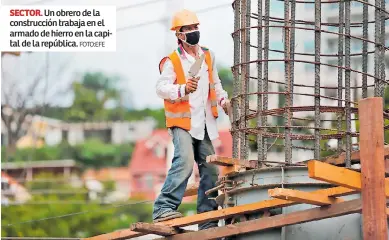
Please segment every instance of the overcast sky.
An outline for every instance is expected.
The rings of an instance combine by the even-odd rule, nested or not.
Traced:
[[[208,47],[215,52],[218,64],[229,67],[233,64],[233,43],[231,35],[233,31],[233,11],[230,0],[141,0],[19,0],[1,0],[2,5],[21,5],[25,4],[42,5],[115,5],[119,7],[133,6],[117,10],[117,29],[122,29],[117,34],[117,51],[110,53],[50,53],[50,72],[54,72],[56,64],[70,58],[70,64],[65,73],[58,77],[51,73],[50,82],[54,81],[63,86],[74,80],[73,74],[77,72],[94,71],[102,71],[108,74],[118,74],[125,79],[122,87],[122,91],[131,91],[131,97],[136,108],[154,107],[162,107],[163,103],[155,94],[155,84],[159,76],[158,65],[161,58],[175,47],[174,33],[168,30],[167,22],[158,22],[159,19],[170,17],[177,9],[184,8],[195,11],[209,9],[198,13],[200,24],[201,38],[200,43]],[[21,69],[21,65],[33,67],[37,64],[37,60],[26,62],[26,58],[19,59],[8,57],[4,59],[4,66],[10,68]],[[63,104],[71,104],[71,97],[67,97],[58,101]],[[44,64],[44,54],[35,53],[34,59],[39,59]],[[124,27],[138,25],[138,27],[128,28]],[[137,4],[149,2],[151,4]],[[154,22],[150,24],[143,23]]]

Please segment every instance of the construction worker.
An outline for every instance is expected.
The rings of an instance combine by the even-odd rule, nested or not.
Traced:
[[[199,46],[200,33],[198,27],[199,21],[195,13],[187,10],[183,10],[176,13],[173,17],[171,30],[175,32],[178,42],[178,48],[160,61],[160,77],[156,85],[156,92],[164,101],[167,128],[173,139],[174,149],[174,155],[173,160],[160,194],[154,204],[153,216],[154,222],[158,222],[184,216],[177,210],[182,201],[188,182],[193,170],[194,162],[197,163],[200,175],[197,204],[197,212],[201,213],[218,209],[214,199],[217,195],[217,191],[208,196],[204,193],[210,189],[214,188],[218,177],[218,171],[217,167],[206,162],[206,157],[215,153],[211,140],[218,138],[218,131],[216,121],[218,114],[217,104],[221,106],[227,114],[230,103],[226,92],[221,85],[216,66],[214,54],[206,48]],[[192,78],[188,77],[188,72],[193,63],[205,53],[205,59],[197,76]],[[217,221],[199,224],[199,229],[205,229],[219,226]]]

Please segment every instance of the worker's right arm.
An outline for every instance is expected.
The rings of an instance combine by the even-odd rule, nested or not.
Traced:
[[[174,84],[176,77],[172,63],[168,58],[164,64],[160,77],[157,82],[156,87],[156,92],[159,97],[165,99],[175,100],[185,95],[185,85],[182,85]]]

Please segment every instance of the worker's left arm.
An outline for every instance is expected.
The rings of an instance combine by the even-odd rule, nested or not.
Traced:
[[[215,89],[217,97],[218,104],[223,107],[223,106],[228,100],[228,95],[226,91],[224,90],[220,79],[218,74],[218,70],[216,66],[215,56],[213,52],[211,52],[213,69],[213,78],[215,86]]]

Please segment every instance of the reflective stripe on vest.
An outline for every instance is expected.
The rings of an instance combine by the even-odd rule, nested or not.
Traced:
[[[189,112],[177,112],[179,113],[166,112],[165,115],[166,117],[171,118],[189,118],[191,117],[191,113]]]
[[[189,101],[189,94],[179,99],[173,100],[165,99],[164,101],[166,122],[166,127],[180,127],[189,131],[191,127],[191,115]],[[212,113],[215,118],[219,117],[218,116],[217,107],[217,101],[216,96],[215,85],[213,79],[213,75],[212,62],[210,52],[207,48],[202,47],[205,55],[205,61],[208,67],[209,87],[209,92],[208,96],[211,104]],[[180,57],[175,50],[168,57],[164,57],[160,62],[159,67],[160,72],[162,72],[163,66],[167,59],[171,60],[176,75],[176,79],[174,83],[181,85],[186,83],[185,75],[182,66]],[[177,50],[181,53],[181,49]]]
[[[171,103],[179,103],[185,101],[189,101],[189,95],[187,95],[183,97],[175,100],[166,99],[166,101],[170,102]]]
[[[213,66],[210,51],[206,48],[202,48],[204,52],[205,56],[205,62],[206,62],[208,67],[209,85],[209,98],[211,102],[211,108],[213,116],[216,118],[218,117],[217,100],[215,88],[215,85],[213,77]]]

